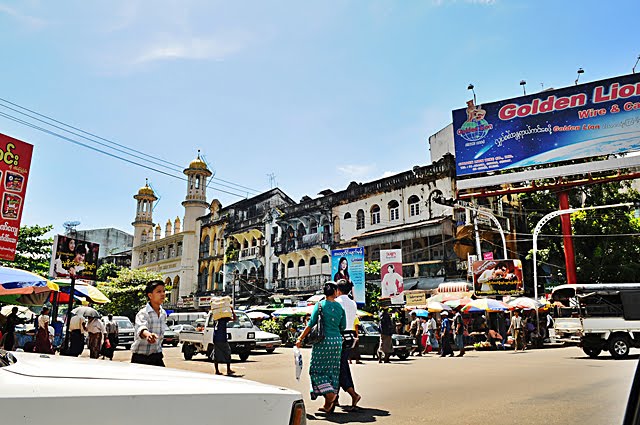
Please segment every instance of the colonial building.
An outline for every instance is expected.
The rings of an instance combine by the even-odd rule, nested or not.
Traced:
[[[173,287],[168,303],[180,305],[183,299],[194,294],[197,290],[198,239],[200,232],[200,223],[197,219],[205,214],[209,205],[206,198],[206,179],[212,175],[205,162],[198,157],[183,171],[187,178],[187,187],[185,199],[182,203],[184,211],[183,221],[176,217],[175,221],[167,220],[163,236],[160,224],[154,224],[152,215],[153,204],[157,199],[153,190],[147,183],[134,197],[137,202],[136,219],[132,224],[134,228],[132,259],[132,269],[143,268],[162,273],[164,281]]]

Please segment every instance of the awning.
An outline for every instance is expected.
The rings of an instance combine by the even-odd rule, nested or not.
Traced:
[[[463,292],[472,291],[473,289],[472,284],[465,282],[445,282],[438,285],[438,293],[446,293]]]
[[[445,225],[451,223],[450,217],[429,220],[425,220],[415,223],[405,224],[367,232],[355,237],[363,246],[397,242],[402,240],[417,239],[427,237],[440,236],[444,235],[453,236],[453,226]]]

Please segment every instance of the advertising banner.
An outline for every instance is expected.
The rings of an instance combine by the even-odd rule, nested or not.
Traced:
[[[523,282],[522,265],[521,260],[486,260],[473,262],[473,276],[475,295],[510,295],[519,296],[523,294],[524,290]]]
[[[426,304],[426,294],[424,293],[411,293],[405,292],[406,305],[407,307],[412,306],[425,306]]]
[[[57,278],[69,277],[73,275],[78,279],[81,279],[93,281],[97,280],[96,274],[98,265],[99,244],[77,239],[69,236],[55,235],[52,253],[52,259],[50,267],[50,277]]]
[[[29,144],[0,133],[0,175],[1,187],[0,191],[1,201],[0,213],[2,217],[0,224],[0,259],[14,261],[21,218],[25,200],[26,190],[31,161],[33,146]]]
[[[590,83],[479,105],[470,100],[465,108],[453,111],[453,121],[457,176],[471,175],[499,170],[525,167],[640,150],[640,74],[631,74]]]
[[[366,303],[365,294],[364,252],[364,247],[357,247],[331,251],[332,276],[334,281],[344,279],[353,282],[353,293],[354,299],[360,307]]]
[[[402,273],[402,253],[401,249],[394,249],[390,250],[380,250],[381,274],[381,299],[389,298],[391,300],[391,304],[404,304],[404,289]]]

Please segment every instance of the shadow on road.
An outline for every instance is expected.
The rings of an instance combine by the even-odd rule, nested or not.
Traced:
[[[355,411],[347,411],[338,407],[334,413],[325,415],[324,413],[311,414],[307,413],[307,420],[310,421],[321,420],[333,423],[341,424],[352,423],[369,423],[376,422],[378,417],[386,417],[390,416],[390,412],[386,410],[362,407]]]
[[[571,359],[581,360],[604,361],[636,361],[640,359],[640,354],[633,354],[626,357],[622,359],[614,359],[612,356],[608,355],[599,356],[595,358],[592,358],[586,355],[580,356],[568,357]]]

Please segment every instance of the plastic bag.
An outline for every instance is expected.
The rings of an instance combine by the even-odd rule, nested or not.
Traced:
[[[299,380],[302,372],[303,366],[303,360],[302,355],[300,351],[297,347],[294,347],[293,350],[294,355],[295,371],[296,379]]]

